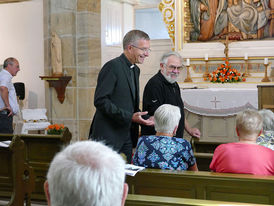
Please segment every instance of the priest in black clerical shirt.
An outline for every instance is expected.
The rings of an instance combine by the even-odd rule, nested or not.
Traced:
[[[135,64],[142,64],[145,58],[149,56],[150,46],[150,41],[149,37],[145,32],[138,30],[132,30],[126,34],[123,40],[123,46],[124,52],[118,57],[109,61],[104,65],[99,74],[94,99],[94,104],[96,108],[96,112],[91,125],[89,138],[92,139],[104,142],[115,150],[126,155],[128,163],[131,163],[132,153],[132,146],[136,146],[138,135],[138,124],[153,125],[154,123],[151,119],[143,120],[142,115],[147,115],[147,112],[140,112],[139,107],[139,82],[140,68]]]

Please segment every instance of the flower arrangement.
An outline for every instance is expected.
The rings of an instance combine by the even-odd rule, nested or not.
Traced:
[[[209,79],[210,82],[217,83],[229,83],[245,81],[247,80],[244,78],[244,74],[241,75],[239,71],[231,66],[228,60],[225,60],[225,63],[224,63],[220,66],[207,77],[204,79],[207,80]]]
[[[50,125],[46,128],[47,134],[58,135],[62,134],[62,133],[64,130],[64,125],[62,124],[54,124]]]

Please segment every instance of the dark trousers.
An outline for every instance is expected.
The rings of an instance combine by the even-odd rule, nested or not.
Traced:
[[[122,148],[117,152],[122,153],[124,153],[126,155],[127,159],[127,163],[130,164],[131,164],[132,156],[132,142],[130,138],[128,138],[128,139],[122,146]]]
[[[91,134],[89,137],[90,140],[95,141],[101,142],[105,145],[109,147],[120,154],[122,154],[122,153],[126,156],[127,160],[128,165],[129,164],[131,163],[132,155],[132,142],[130,137],[129,137],[122,143],[113,142],[113,141],[109,139],[105,139],[104,137],[93,137]]]
[[[0,133],[8,133],[12,134],[13,132],[13,124],[12,126],[13,121],[13,117],[11,116],[8,117],[8,114],[4,114],[0,113]]]

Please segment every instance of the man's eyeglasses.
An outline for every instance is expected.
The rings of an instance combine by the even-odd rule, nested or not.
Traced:
[[[131,46],[141,50],[141,51],[149,53],[151,52],[151,49],[149,48],[141,48],[134,45],[131,45]]]
[[[167,68],[171,70],[176,70],[174,69],[180,70],[184,69],[184,66],[180,66],[168,65],[164,64]]]

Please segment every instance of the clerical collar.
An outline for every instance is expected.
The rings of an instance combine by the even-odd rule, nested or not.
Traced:
[[[136,64],[132,64],[127,58],[123,52],[121,55],[121,57],[122,57],[129,68],[133,68],[135,65]]]

